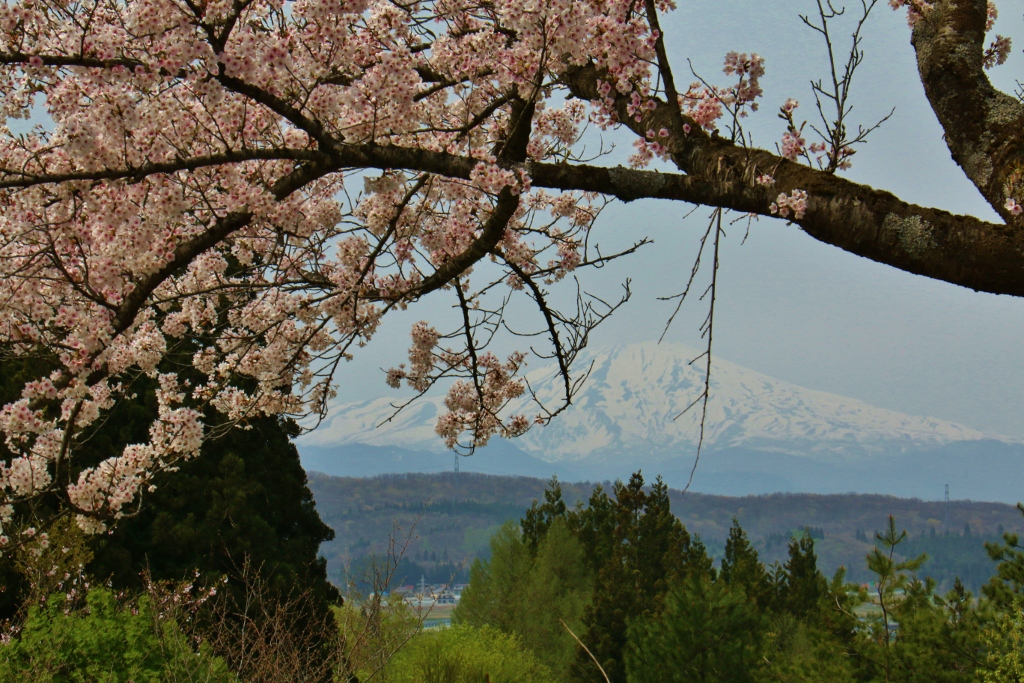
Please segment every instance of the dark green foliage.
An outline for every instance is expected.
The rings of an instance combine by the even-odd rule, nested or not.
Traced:
[[[897,532],[894,516],[890,516],[888,527],[885,531],[876,533],[876,541],[880,544],[867,557],[868,569],[876,575],[875,590],[883,619],[889,620],[889,612],[895,604],[897,595],[901,593],[905,595],[910,584],[916,580],[916,573],[927,559],[926,555],[900,560],[897,551],[898,546],[906,540],[908,533],[904,530]],[[887,643],[890,639],[888,635],[882,634]]]
[[[897,668],[896,679],[910,683],[967,683],[976,680],[975,673],[984,660],[984,653],[980,645],[989,616],[973,604],[973,597],[959,582],[944,596],[934,595],[930,581],[912,581],[908,587],[904,599],[895,605],[893,613],[900,627],[893,647]]]
[[[798,618],[806,618],[818,612],[819,606],[827,588],[827,582],[817,567],[817,559],[814,549],[814,541],[808,534],[799,538],[791,540],[789,544],[789,558],[784,566],[785,580],[779,599],[781,607]]]
[[[66,612],[64,595],[54,595],[45,606],[32,608],[21,632],[10,644],[0,646],[0,683],[94,683],[163,683],[167,681],[203,681],[207,683],[230,683],[236,680],[222,659],[212,656],[205,647],[195,653],[175,622],[158,618],[146,597],[131,605],[118,605],[112,592],[104,588],[94,588],[88,592],[86,610]]]
[[[333,537],[333,532],[319,518],[295,447],[290,440],[295,428],[275,418],[261,418],[250,421],[248,429],[233,428],[222,437],[205,443],[201,456],[182,464],[180,470],[164,478],[155,491],[148,494],[137,516],[120,521],[112,535],[99,537],[89,572],[100,578],[111,578],[115,586],[141,588],[140,572],[147,568],[154,579],[182,579],[195,572],[239,578],[246,561],[261,574],[270,589],[282,596],[297,591],[311,593],[326,611],[327,604],[338,599],[337,591],[326,580],[326,562],[317,556],[320,543]]]
[[[508,525],[497,538],[491,561],[474,566],[473,581],[457,613],[472,616],[472,623],[494,625],[515,634],[544,662],[564,662],[572,651],[567,640],[552,648],[558,636],[555,615],[583,614],[578,623],[565,620],[600,664],[600,670],[585,650],[577,646],[570,668],[552,667],[558,679],[589,683],[603,681],[602,669],[612,683],[699,681],[818,683],[1018,683],[1021,664],[1020,592],[1024,589],[1024,550],[1012,534],[990,549],[999,572],[978,602],[959,580],[943,595],[931,579],[920,579],[927,557],[909,552],[910,538],[891,517],[865,562],[873,579],[869,588],[848,583],[842,566],[828,582],[819,571],[815,538],[821,530],[807,527],[791,536],[786,562],[765,567],[736,518],[725,542],[721,571],[716,575],[702,546],[670,512],[667,492],[659,481],[647,489],[638,473],[627,484],[616,483],[611,497],[597,486],[588,503],[563,510],[557,487],[526,516],[522,532]],[[979,540],[974,530],[950,537]],[[590,600],[580,586],[592,577]],[[531,552],[526,533],[537,539],[536,552]]]
[[[820,606],[814,626],[830,639],[839,648],[850,648],[863,630],[863,622],[856,612],[857,607],[866,601],[866,590],[845,581],[847,577],[845,568],[841,567],[832,577],[828,583],[824,601]]]
[[[875,576],[871,598],[877,609],[865,615],[862,635],[851,642],[850,651],[862,661],[862,675],[877,680],[917,683],[969,683],[978,680],[977,674],[986,657],[983,644],[984,631],[992,626],[991,604],[977,604],[959,581],[944,597],[935,593],[935,581],[916,577],[928,558],[924,555],[908,558],[902,545],[907,541],[906,531],[898,531],[894,519],[890,517],[887,530],[876,534],[877,547],[867,556],[868,566]]]
[[[665,599],[663,609],[656,617],[635,619],[632,623],[629,636],[630,645],[625,656],[626,680],[630,683],[747,683],[753,681],[759,663],[762,634],[762,617],[751,609],[743,592],[722,581],[713,581],[707,574],[687,576]]]
[[[520,523],[521,532],[506,524],[491,540],[491,560],[474,562],[470,583],[455,614],[457,621],[480,626],[488,624],[517,635],[557,674],[583,680],[600,675],[589,656],[576,646],[572,633],[582,638],[615,683],[625,683],[624,654],[630,620],[639,616],[652,617],[658,613],[662,598],[675,583],[692,574],[713,577],[715,572],[702,544],[691,537],[671,511],[667,487],[659,478],[648,490],[639,472],[626,484],[616,482],[611,498],[602,486],[595,487],[587,504],[578,503],[571,510],[563,503],[561,485],[553,478],[541,504],[536,500]]]
[[[523,534],[524,541],[532,553],[536,553],[542,539],[555,519],[564,519],[566,514],[566,506],[562,498],[562,489],[557,477],[552,477],[547,488],[544,493],[545,502],[538,506],[536,499],[526,513],[520,524]]]
[[[991,559],[998,562],[996,573],[982,589],[983,594],[1003,609],[1007,609],[1014,604],[1020,604],[1024,590],[1024,548],[1020,544],[1018,534],[1004,533],[1002,543],[985,543],[986,549]],[[1018,504],[1018,508],[1024,513],[1024,505]]]
[[[226,589],[239,600],[243,599],[242,573],[258,574],[271,599],[304,594],[312,619],[330,621],[330,604],[341,598],[326,578],[326,561],[317,558],[320,544],[333,538],[333,531],[320,520],[295,446],[290,440],[298,431],[293,422],[261,416],[205,442],[200,456],[180,464],[180,470],[157,478],[155,491],[143,493],[141,503],[114,527],[113,532],[93,539],[93,560],[86,569],[89,574],[117,588],[141,590],[144,572],[157,581],[192,578],[196,571],[210,578],[223,574],[231,579]],[[140,375],[135,382],[136,399],[121,401],[75,445],[73,462],[76,469],[94,465],[132,443],[145,442],[157,409],[154,393],[155,379]],[[45,357],[3,359],[0,401],[13,400],[26,378],[43,375],[50,369]],[[1,562],[5,589],[0,600],[3,618],[12,618],[24,598],[24,587],[7,562]],[[35,512],[56,512],[65,501],[59,491],[39,503]],[[77,475],[74,469],[65,475],[73,480]]]
[[[601,539],[592,552],[596,555],[608,552],[607,559],[597,572],[593,600],[583,619],[586,630],[585,642],[612,683],[625,683],[626,671],[623,658],[627,643],[628,626],[631,619],[652,619],[657,614],[663,597],[671,586],[689,576],[714,576],[711,562],[699,541],[691,538],[685,528],[671,512],[667,488],[659,477],[649,492],[645,492],[643,478],[638,471],[627,484],[616,483],[610,548],[607,540]],[[572,673],[575,680],[589,681],[600,675],[590,655],[580,650]],[[600,529],[590,529],[587,538],[600,539]],[[590,518],[607,524],[607,517],[594,515]]]
[[[774,593],[772,581],[763,564],[759,561],[757,552],[750,543],[745,532],[741,528],[738,521],[734,518],[725,547],[725,555],[722,561],[720,576],[722,581],[734,588],[740,590],[763,612],[774,602]]]
[[[616,515],[616,501],[609,497],[603,486],[599,484],[594,489],[586,506],[579,505],[568,515],[570,526],[586,550],[587,559],[594,575],[605,566],[611,557],[615,543]]]

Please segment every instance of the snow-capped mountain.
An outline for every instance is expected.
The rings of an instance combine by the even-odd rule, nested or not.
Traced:
[[[535,428],[514,443],[517,449],[546,462],[577,462],[629,455],[660,461],[684,454],[692,456],[699,434],[700,407],[679,415],[704,389],[703,364],[689,364],[700,352],[678,344],[647,342],[592,350],[578,361],[578,369],[591,368],[589,377],[573,406],[547,426]],[[955,423],[877,408],[858,400],[803,388],[716,358],[713,365],[705,444],[710,450],[743,449],[799,455],[830,462],[940,447],[957,442],[998,438]],[[327,447],[356,444],[395,447],[416,451],[442,451],[443,445],[434,433],[435,418],[444,410],[442,397],[426,398],[393,416],[392,398],[335,405],[324,425],[301,439],[300,446]],[[553,367],[542,367],[529,372],[529,381],[543,399],[553,399],[557,391]],[[524,399],[509,410],[530,415],[537,409]]]

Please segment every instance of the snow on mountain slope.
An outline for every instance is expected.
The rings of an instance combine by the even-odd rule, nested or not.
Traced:
[[[699,406],[676,418],[699,395],[703,387],[702,365],[688,363],[700,352],[679,344],[645,342],[588,351],[578,362],[578,368],[592,367],[590,377],[571,408],[545,427],[535,428],[514,443],[518,448],[546,461],[577,460],[624,453],[645,454],[657,458],[692,452],[699,435]],[[997,438],[955,423],[877,408],[857,400],[800,387],[716,358],[712,370],[712,388],[705,441],[713,449],[739,447],[781,451],[829,460],[941,446],[952,442]],[[378,428],[394,411],[389,398],[335,405],[326,423],[299,442],[313,447],[356,443],[435,451],[444,448],[432,430],[437,416],[444,409],[441,397],[433,397],[414,404]],[[555,396],[554,368],[541,367],[528,374],[532,386],[545,398]],[[509,411],[532,413],[525,400]]]

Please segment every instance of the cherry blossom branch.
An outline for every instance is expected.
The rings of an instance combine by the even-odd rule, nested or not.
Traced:
[[[694,128],[687,135],[670,135],[667,144],[673,161],[688,177],[694,176],[721,192],[709,192],[702,203],[760,215],[772,215],[763,202],[773,202],[775,192],[807,191],[807,212],[793,221],[812,237],[850,252],[903,270],[982,291],[1024,296],[1024,233],[1003,225],[905,202],[889,193],[795,163],[767,151],[742,147]],[[655,106],[635,120],[628,111],[629,98],[621,94],[615,101],[620,122],[643,138],[648,130],[670,129],[673,114],[665,102],[655,99]],[[599,83],[603,73],[592,65],[568,71],[563,79],[573,95],[588,100],[601,100]],[[757,179],[770,172],[774,182],[772,191],[759,184]]]
[[[160,174],[171,174],[183,171],[194,171],[204,168],[253,161],[278,161],[282,160],[314,162],[325,162],[329,160],[329,156],[314,150],[288,149],[248,149],[175,160],[171,162],[151,162],[135,168],[107,169],[88,171],[45,173],[34,173],[22,170],[0,168],[0,189],[25,188],[41,185],[80,181],[120,180],[139,181],[148,176]]]
[[[666,102],[672,114],[676,125],[671,129],[678,134],[682,131],[683,117],[679,103],[679,94],[676,87],[672,70],[665,46],[664,34],[660,26],[655,0],[645,0],[645,7],[647,20],[652,32],[657,35],[655,46],[660,77],[664,86]]]

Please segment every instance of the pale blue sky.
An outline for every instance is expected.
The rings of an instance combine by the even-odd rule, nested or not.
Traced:
[[[981,294],[897,271],[821,244],[781,221],[761,220],[741,247],[742,227],[734,228],[723,251],[716,335],[716,353],[727,359],[796,384],[858,398],[881,407],[957,421],[993,433],[1024,437],[1024,355],[1024,300]],[[872,123],[896,106],[896,115],[858,152],[848,178],[886,188],[904,199],[992,219],[994,215],[952,161],[919,82],[904,15],[891,11],[883,0],[871,16],[864,46],[868,53],[855,86],[855,120]],[[762,111],[749,122],[756,143],[771,146],[784,130],[774,113],[788,96],[802,101],[801,113],[811,118],[810,77],[824,76],[823,47],[795,15],[815,10],[814,0],[680,0],[680,9],[663,20],[680,82],[689,82],[687,56],[703,78],[725,84],[721,61],[728,50],[755,51],[767,58]],[[670,308],[655,297],[673,293],[685,280],[707,212],[701,211],[683,220],[690,207],[654,201],[611,206],[599,223],[599,241],[610,248],[645,234],[656,240],[646,251],[586,278],[589,285],[609,296],[626,276],[633,279],[634,300],[594,336],[595,345],[658,338]],[[340,398],[348,400],[389,394],[378,369],[402,361],[410,322],[439,314],[448,301],[434,298],[384,325],[371,347],[363,350],[341,376]],[[669,336],[674,340],[696,345],[703,309],[695,302],[687,306]],[[1022,3],[1002,1],[997,31],[1024,39]],[[1019,43],[1008,63],[992,72],[995,81],[1010,92],[1024,62]],[[842,24],[837,32],[844,45],[849,30]]]

